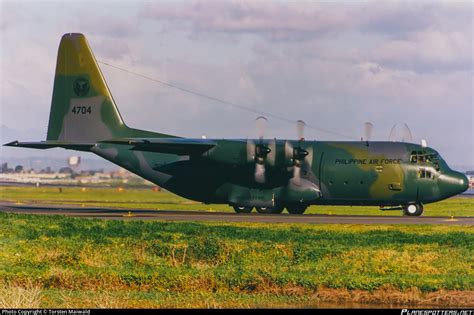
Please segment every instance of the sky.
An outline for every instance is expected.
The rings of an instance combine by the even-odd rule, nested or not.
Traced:
[[[473,36],[473,2],[463,1],[230,1],[215,0],[197,1],[0,1],[0,119],[2,144],[16,139],[37,141],[45,139],[49,113],[57,50],[62,34],[72,32],[85,34],[98,60],[236,104],[275,115],[268,118],[265,136],[269,138],[296,138],[296,120],[301,119],[306,122],[305,138],[309,140],[349,140],[363,137],[365,121],[374,124],[372,140],[388,140],[392,126],[406,123],[410,128],[415,144],[424,139],[444,157],[451,166],[464,169],[474,169]],[[258,114],[177,90],[101,64],[101,68],[124,120],[129,126],[188,137],[229,138],[258,137],[254,121]],[[40,152],[3,147],[0,152],[3,157],[30,154],[50,154],[58,151]],[[321,132],[318,128],[335,132]]]

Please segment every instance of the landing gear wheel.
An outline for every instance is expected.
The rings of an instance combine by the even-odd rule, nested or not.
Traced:
[[[251,213],[253,209],[253,207],[239,206],[233,206],[234,209],[236,213]]]
[[[287,206],[286,208],[288,212],[288,213],[293,214],[303,214],[307,208],[307,206],[305,205],[293,205],[291,206]]]
[[[272,207],[256,207],[257,212],[263,214],[280,214],[283,210],[284,208],[281,206],[276,206]]]
[[[421,216],[423,212],[423,205],[421,204],[409,204],[403,207],[403,214],[409,216]]]

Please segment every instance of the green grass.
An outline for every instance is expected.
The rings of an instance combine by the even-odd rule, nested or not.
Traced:
[[[327,290],[350,292],[376,292],[380,290],[402,292],[417,292],[421,295],[445,290],[466,292],[471,298],[474,287],[474,229],[458,226],[391,226],[278,224],[170,222],[152,221],[126,221],[83,219],[58,216],[42,216],[10,214],[0,213],[0,283],[9,288],[24,287],[42,290],[38,305],[42,307],[176,307],[180,306],[219,307],[242,307],[292,305],[307,305],[325,300],[320,296]]]
[[[0,200],[14,202],[53,204],[66,204],[90,206],[97,206],[118,207],[130,209],[184,210],[223,211],[234,211],[227,205],[207,205],[185,199],[165,191],[156,192],[151,189],[126,189],[122,191],[111,188],[84,188],[62,188],[61,194],[58,188],[44,187],[0,187]],[[429,216],[474,216],[474,198],[463,198],[455,197],[439,202],[426,205],[424,215]],[[380,211],[377,207],[353,206],[310,206],[306,213],[330,214],[339,215],[343,214],[352,215],[402,215],[401,211]]]

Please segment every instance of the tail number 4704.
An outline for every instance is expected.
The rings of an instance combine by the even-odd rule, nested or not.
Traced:
[[[77,114],[91,114],[91,106],[74,106],[72,109],[72,113]]]

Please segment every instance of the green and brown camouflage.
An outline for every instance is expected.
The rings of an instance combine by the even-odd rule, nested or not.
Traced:
[[[264,139],[239,139],[223,140],[182,138],[170,135],[130,128],[124,123],[85,37],[81,34],[65,34],[61,41],[58,54],[47,140],[40,142],[12,142],[6,145],[43,149],[55,147],[92,152],[168,190],[186,198],[207,203],[222,203],[231,205],[239,212],[249,212],[254,206],[261,212],[279,213],[285,206],[290,213],[302,213],[307,206],[313,204],[336,205],[371,205],[404,209],[407,215],[421,215],[424,204],[441,200],[465,191],[469,184],[464,174],[451,170],[437,152],[430,148],[410,143],[392,142],[340,142]]]

